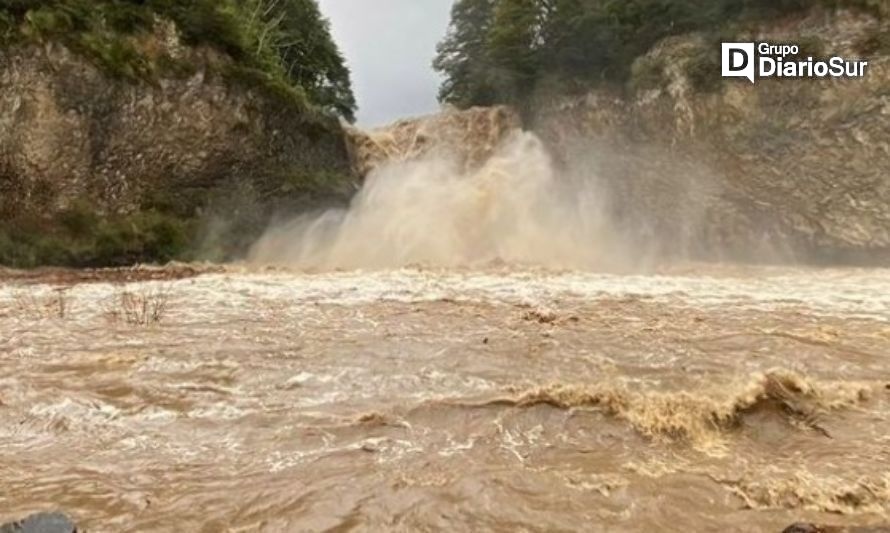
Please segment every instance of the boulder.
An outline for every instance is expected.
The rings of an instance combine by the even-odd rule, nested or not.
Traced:
[[[20,521],[0,525],[0,533],[77,533],[77,527],[67,516],[61,513],[56,512],[52,513],[38,513],[30,516]]]

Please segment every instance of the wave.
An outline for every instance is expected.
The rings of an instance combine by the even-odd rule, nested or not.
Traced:
[[[741,427],[745,416],[767,410],[779,413],[795,426],[806,428],[830,438],[829,432],[819,423],[821,416],[830,411],[852,407],[866,401],[870,396],[872,388],[869,384],[839,381],[813,381],[791,371],[776,369],[754,375],[745,381],[729,386],[710,386],[696,392],[685,391],[669,392],[632,390],[627,384],[609,384],[586,385],[552,384],[530,388],[511,387],[509,396],[488,400],[474,406],[507,406],[523,408],[545,405],[561,409],[595,408],[611,416],[629,423],[640,433],[650,438],[686,441],[698,448],[711,449],[722,447],[725,432]]]
[[[801,471],[790,474],[784,473],[755,480],[730,481],[714,479],[743,500],[747,508],[757,510],[782,508],[791,509],[801,508],[815,511],[839,514],[855,514],[868,513],[883,514],[890,510],[890,475],[886,474],[850,480],[832,476],[818,476],[806,471]]]

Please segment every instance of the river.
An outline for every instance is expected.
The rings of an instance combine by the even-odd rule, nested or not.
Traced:
[[[887,523],[890,509],[890,270],[753,267],[690,264],[641,275],[493,266],[471,269],[399,269],[315,273],[296,270],[232,266],[184,279],[113,282],[101,278],[84,282],[54,278],[0,280],[0,522],[43,509],[62,509],[89,531],[432,531],[778,531],[798,519],[838,525]]]

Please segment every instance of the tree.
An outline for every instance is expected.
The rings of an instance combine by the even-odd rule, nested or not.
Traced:
[[[558,91],[584,91],[595,85],[607,83],[618,87],[627,86],[634,62],[665,37],[698,31],[715,40],[718,35],[794,13],[801,13],[820,5],[831,9],[846,8],[865,10],[880,18],[890,14],[889,0],[458,0],[453,9],[451,26],[445,40],[440,44],[434,65],[445,77],[440,94],[440,100],[462,106],[508,102],[526,112],[536,97],[554,88]]]
[[[487,44],[493,16],[495,0],[457,0],[452,9],[450,27],[445,38],[437,47],[437,55],[433,62],[434,69],[444,75],[445,79],[440,89],[439,96],[440,101],[463,107],[475,105],[490,105],[497,102],[497,94],[490,82],[490,74],[491,64],[488,57]]]
[[[542,53],[542,63],[547,65],[553,76],[561,78],[596,79],[602,76],[612,61],[611,57],[621,46],[615,31],[610,28],[612,19],[609,15],[602,0],[553,0],[543,25],[542,32],[546,45]]]
[[[487,37],[487,48],[494,70],[495,84],[501,97],[513,103],[523,103],[532,93],[539,69],[539,52],[545,43],[542,42],[542,27],[543,5],[540,0],[500,0],[495,7],[492,26]]]
[[[267,16],[277,24],[278,35],[273,44],[289,79],[296,85],[304,88],[313,103],[322,108],[340,115],[351,122],[354,118],[356,103],[351,87],[350,72],[336,44],[331,37],[328,21],[321,16],[316,0],[270,0]]]

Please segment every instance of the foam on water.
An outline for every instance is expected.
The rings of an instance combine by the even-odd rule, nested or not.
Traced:
[[[369,529],[387,529],[389,515],[410,516],[406,529],[471,529],[471,524],[518,524],[529,529],[584,529],[592,509],[607,530],[651,530],[666,510],[681,508],[686,516],[673,518],[687,530],[730,528],[741,505],[754,529],[773,530],[799,518],[802,511],[843,513],[844,523],[859,523],[864,513],[890,517],[890,501],[883,476],[889,420],[885,356],[890,336],[890,271],[687,265],[681,269],[643,276],[518,267],[428,268],[314,273],[240,265],[190,279],[123,283],[0,284],[0,360],[9,371],[0,381],[0,469],[8,473],[7,513],[24,514],[51,498],[92,529],[105,530],[127,522],[137,529],[218,529],[212,518],[246,530],[263,520],[284,520],[282,530],[303,526],[316,515],[343,517]],[[123,293],[166,303],[157,324],[116,320]]]
[[[502,269],[485,271],[409,269],[320,273],[240,271],[172,282],[155,281],[122,285],[100,284],[79,285],[65,290],[66,305],[81,307],[80,318],[103,314],[121,291],[139,294],[169,292],[171,299],[191,302],[194,306],[189,315],[198,320],[202,309],[238,314],[248,307],[263,313],[265,299],[280,299],[291,304],[323,303],[349,305],[379,301],[419,302],[446,299],[543,305],[556,300],[585,300],[630,297],[670,300],[700,306],[719,306],[729,304],[762,309],[784,305],[802,305],[817,313],[841,313],[890,320],[890,269],[748,269],[743,273],[711,275],[717,267],[703,267],[702,275],[626,275],[583,272]],[[52,318],[58,286],[36,285],[27,288],[32,302],[44,302]],[[10,285],[0,287],[0,303],[13,307],[24,289]]]

